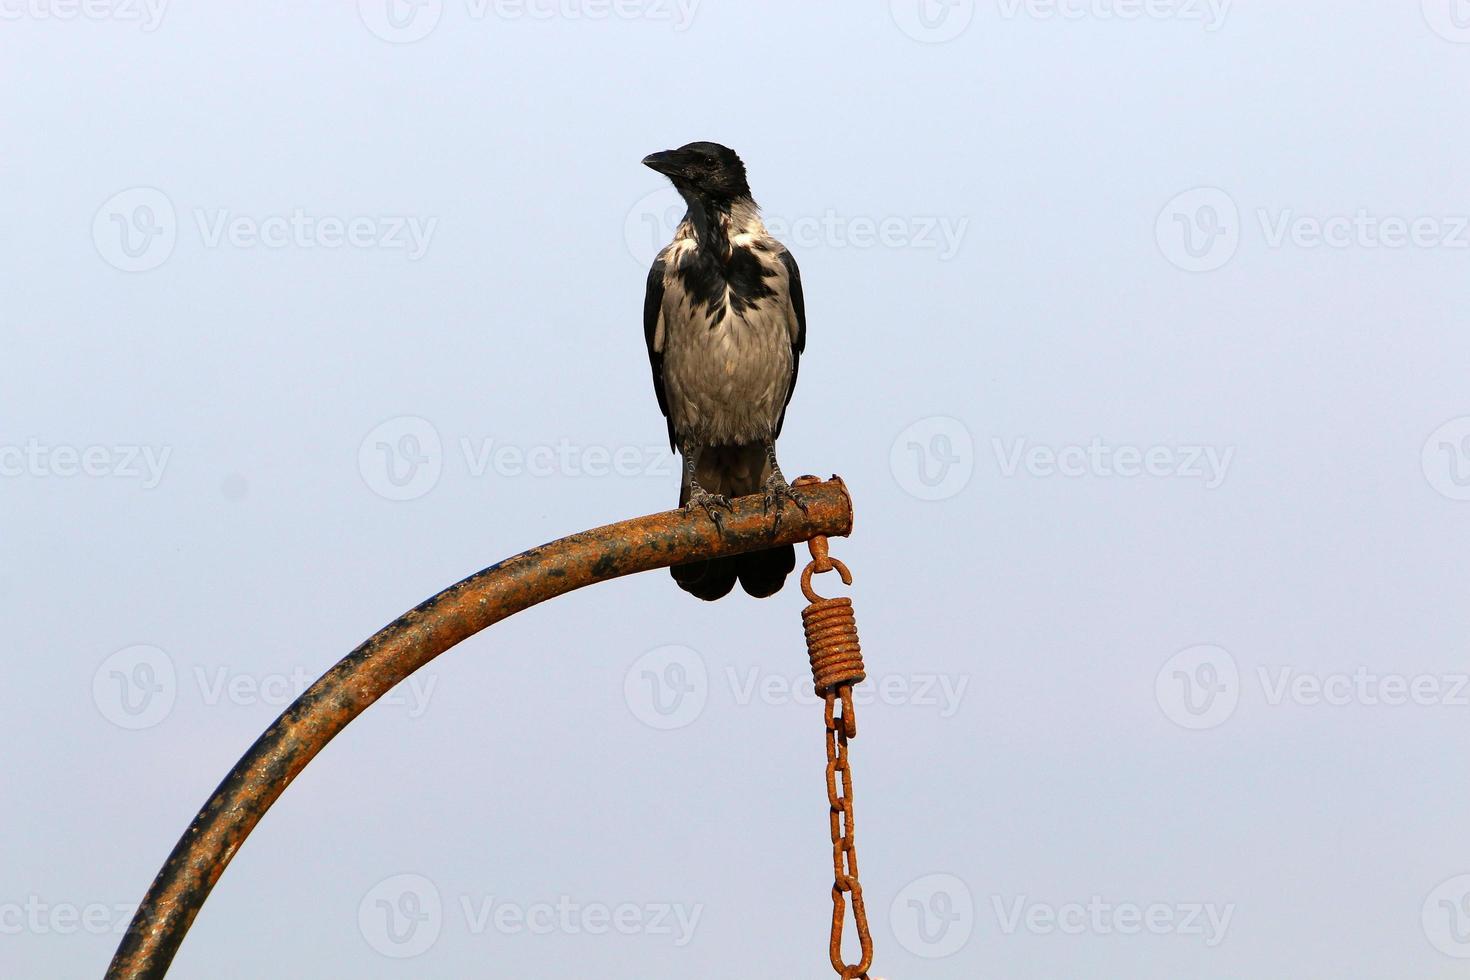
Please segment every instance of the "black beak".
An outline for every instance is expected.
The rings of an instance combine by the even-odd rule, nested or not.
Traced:
[[[667,150],[649,155],[642,160],[642,164],[670,178],[680,175],[683,171],[686,161],[684,154],[676,150]]]

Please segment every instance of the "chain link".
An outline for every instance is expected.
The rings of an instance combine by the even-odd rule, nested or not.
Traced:
[[[874,954],[858,871],[853,810],[853,782],[848,756],[848,741],[858,735],[852,688],[866,677],[850,598],[823,598],[812,590],[812,574],[836,570],[845,584],[851,584],[852,575],[843,563],[829,556],[826,536],[815,537],[808,543],[812,559],[802,573],[801,588],[810,603],[802,613],[816,692],[824,697],[827,760],[826,777],[833,859],[832,915],[829,948],[830,965],[843,980],[867,980]],[[845,963],[842,947],[849,905],[860,946],[860,958],[856,964]]]
[[[829,948],[830,959],[834,970],[845,980],[867,980],[873,957],[872,941],[868,925],[858,870],[852,800],[852,776],[848,758],[848,740],[857,730],[850,683],[825,693],[825,713],[827,752],[826,782],[829,802],[834,878],[832,892],[833,912]],[[846,964],[841,950],[849,894],[860,946],[860,961],[852,965]]]

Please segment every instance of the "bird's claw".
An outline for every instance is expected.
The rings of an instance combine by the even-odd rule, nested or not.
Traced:
[[[727,497],[721,494],[715,494],[702,490],[698,490],[691,495],[684,509],[691,514],[696,507],[701,508],[716,527],[717,531],[722,534],[724,529],[723,523],[724,519],[720,512],[721,508],[733,512],[733,505]]]
[[[766,482],[763,498],[763,511],[767,514],[774,512],[770,535],[775,536],[779,530],[782,520],[783,501],[790,500],[805,515],[808,511],[808,503],[787,482],[773,477]]]

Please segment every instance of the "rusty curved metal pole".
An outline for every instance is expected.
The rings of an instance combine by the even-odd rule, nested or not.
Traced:
[[[163,977],[205,899],[248,834],[294,778],[333,737],[388,690],[441,653],[496,622],[533,605],[587,585],[646,570],[806,540],[818,535],[845,536],[852,530],[852,505],[845,486],[837,477],[801,487],[806,513],[786,505],[776,534],[758,496],[739,498],[724,520],[722,536],[702,512],[669,511],[582,532],[521,553],[462,580],[390,623],[335,665],[289,706],[233,767],[181,837],[138,908],[105,976],[110,980],[146,980]]]

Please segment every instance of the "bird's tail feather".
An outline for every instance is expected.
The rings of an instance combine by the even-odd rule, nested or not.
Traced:
[[[672,576],[681,589],[703,600],[712,601],[722,598],[731,591],[737,579],[738,571],[735,556],[702,561],[670,567]]]
[[[762,598],[775,594],[784,584],[786,577],[795,568],[795,551],[791,544],[736,556],[736,573],[743,589],[753,597]]]

